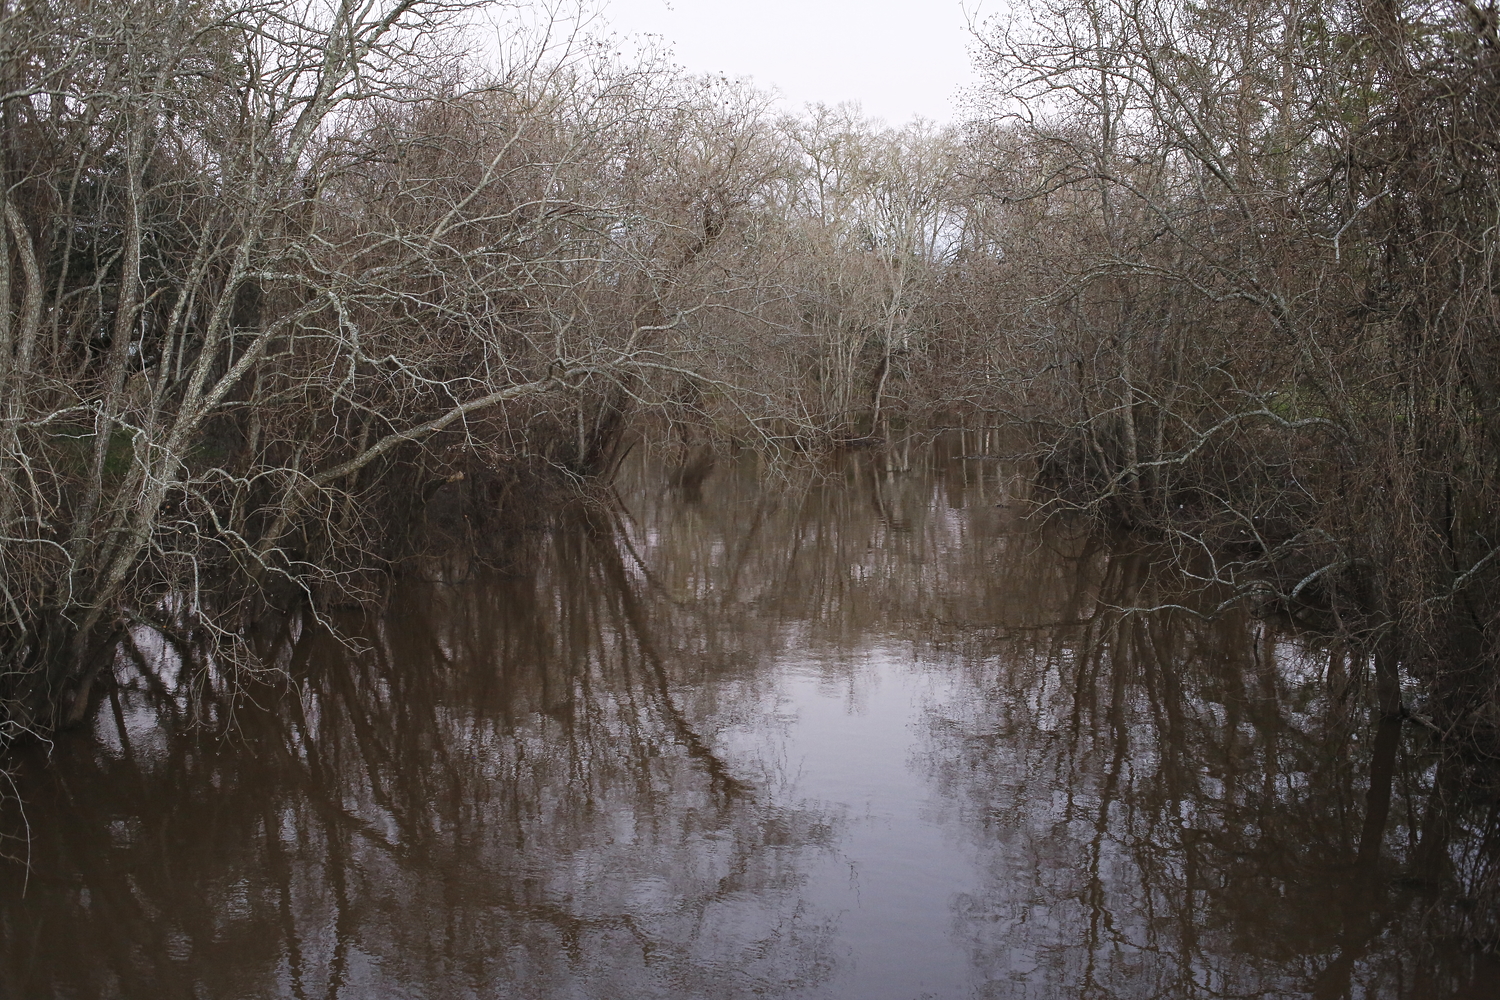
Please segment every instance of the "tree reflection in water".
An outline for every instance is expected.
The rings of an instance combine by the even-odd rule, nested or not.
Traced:
[[[877,682],[871,650],[899,651],[901,676],[927,678],[910,727],[883,738],[912,741],[913,814],[947,830],[944,864],[968,887],[943,901],[963,996],[1478,996],[1495,972],[1474,942],[1491,941],[1496,816],[1459,761],[1431,754],[1418,727],[1372,720],[1362,658],[1282,634],[1273,621],[1119,609],[1192,601],[1148,559],[1085,533],[1025,524],[998,462],[962,459],[985,444],[971,434],[887,455],[853,455],[829,476],[792,476],[763,489],[751,464],[724,464],[690,490],[660,490],[666,477],[648,461],[626,470],[619,509],[568,509],[505,574],[436,562],[398,585],[385,615],[344,623],[352,649],[293,617],[262,637],[264,656],[296,682],[238,694],[145,628],[119,661],[121,683],[93,728],[20,762],[31,830],[31,869],[0,868],[0,994],[7,996],[850,996],[856,966],[899,941],[866,937],[827,873],[884,861],[861,853],[861,802],[798,784],[792,678],[808,674],[853,705]]]
[[[1281,635],[1275,622],[1237,613],[1209,620],[1186,610],[1132,611],[1194,601],[1177,578],[1158,579],[1145,555],[1108,549],[1089,538],[1069,564],[1074,585],[1055,622],[964,634],[958,696],[928,711],[924,769],[983,858],[975,889],[955,902],[955,924],[989,997],[1490,997],[1497,965],[1485,952],[1495,940],[1496,814],[1492,797],[1463,792],[1462,763],[1430,748],[1428,734],[1370,707],[1366,664],[1348,652]]]

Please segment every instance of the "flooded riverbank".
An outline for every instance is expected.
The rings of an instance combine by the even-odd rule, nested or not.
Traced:
[[[1489,997],[1496,813],[1463,791],[1458,766],[1430,754],[1420,726],[1373,721],[1364,661],[1238,611],[1207,620],[1192,610],[1215,603],[1126,543],[1025,519],[1012,474],[971,435],[767,479],[751,460],[721,462],[700,486],[670,489],[663,469],[642,459],[621,475],[618,505],[568,511],[505,571],[437,563],[400,581],[384,616],[342,620],[344,643],[297,619],[264,638],[265,660],[294,679],[229,698],[142,632],[94,726],[22,756],[16,767],[27,827],[8,814],[11,850],[30,862],[0,867],[0,995],[22,997],[1033,997]]]

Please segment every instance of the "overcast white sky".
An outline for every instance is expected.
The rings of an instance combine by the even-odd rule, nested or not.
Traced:
[[[813,102],[859,101],[865,113],[899,126],[917,115],[942,122],[953,119],[955,90],[970,82],[964,5],[952,0],[607,0],[603,15],[619,35],[656,34],[674,50],[675,60],[691,72],[723,72],[732,77],[750,77],[760,87],[778,89],[792,109]]]

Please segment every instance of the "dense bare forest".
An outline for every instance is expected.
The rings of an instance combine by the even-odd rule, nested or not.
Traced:
[[[267,608],[323,608],[375,598],[390,567],[443,532],[489,540],[522,523],[541,496],[608,480],[624,450],[643,437],[674,450],[685,481],[730,447],[784,454],[883,444],[901,431],[961,421],[1014,426],[1034,472],[1037,512],[1070,509],[1171,545],[1181,569],[1260,614],[1287,614],[1370,650],[1383,713],[1406,713],[1473,753],[1500,753],[1500,468],[1500,17],[1494,2],[1141,4],[1132,0],[1035,0],[973,30],[981,79],[961,126],[888,128],[845,107],[779,116],[766,96],[730,80],[690,78],[650,55],[626,56],[565,20],[525,17],[491,40],[477,2],[0,1],[0,662],[0,745],[84,718],[126,626],[147,623],[202,664],[205,684],[230,684],[262,669],[245,637]]]

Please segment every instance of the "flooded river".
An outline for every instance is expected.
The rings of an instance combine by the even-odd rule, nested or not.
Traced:
[[[1364,659],[1239,611],[1201,618],[1215,602],[1129,544],[1064,524],[1029,522],[1012,473],[971,433],[770,476],[748,457],[722,461],[700,486],[672,488],[661,464],[640,458],[622,472],[618,504],[556,510],[553,526],[496,569],[447,558],[404,575],[378,619],[341,618],[342,641],[296,617],[258,639],[266,666],[291,677],[229,696],[214,675],[184,668],[160,637],[141,629],[93,726],[20,756],[5,820],[5,852],[26,862],[0,863],[0,996],[175,998],[946,998],[1495,997],[1500,969],[1481,946],[1494,942],[1495,810],[1466,790],[1460,766],[1431,754],[1421,725],[1374,720]]]

